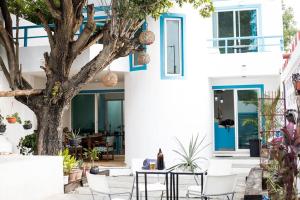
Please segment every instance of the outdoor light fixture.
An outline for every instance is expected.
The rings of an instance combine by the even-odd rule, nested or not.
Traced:
[[[221,97],[220,102],[222,105],[224,102],[223,97]]]

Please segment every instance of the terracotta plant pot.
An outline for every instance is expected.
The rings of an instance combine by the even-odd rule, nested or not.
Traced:
[[[300,81],[296,81],[296,89],[299,93],[300,89]]]
[[[71,171],[69,175],[69,183],[74,182],[78,179],[76,179],[77,177],[77,170],[75,169]]]
[[[76,175],[76,180],[81,180],[82,179],[83,171],[84,170],[78,169]]]
[[[17,119],[14,117],[7,117],[6,119],[8,123],[9,123],[13,124],[17,122]]]

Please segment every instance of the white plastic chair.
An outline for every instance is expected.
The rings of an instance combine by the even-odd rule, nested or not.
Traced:
[[[112,196],[117,195],[129,195],[129,198],[127,199],[131,199],[132,195],[132,193],[131,192],[113,193],[111,192],[105,175],[96,175],[88,173],[87,174],[87,179],[88,183],[93,199],[94,200],[95,200],[94,195],[94,193],[98,193],[107,196],[111,200],[122,200],[119,198],[112,198]]]
[[[220,175],[230,175],[232,172],[232,162],[229,160],[216,159],[213,159],[209,160],[209,165],[207,171],[206,169],[207,175],[217,176]],[[187,190],[188,190],[188,194],[190,190],[191,191],[201,191],[201,184],[197,179],[197,183],[198,185],[189,186]],[[206,181],[206,177],[208,176],[204,176],[204,182]]]
[[[193,188],[191,186],[187,192],[187,198],[191,197],[189,195],[198,196],[202,199],[205,198],[205,199],[213,197],[222,196],[227,197],[228,200],[233,200],[233,199],[235,192],[235,188],[237,179],[237,175],[236,174],[233,174],[229,175],[207,175],[204,186],[203,191],[203,193],[201,193],[201,189],[198,187]]]
[[[136,188],[136,171],[138,171],[142,169],[144,159],[132,159],[131,164],[132,173],[134,178],[133,181],[132,191],[133,193],[133,189]],[[162,199],[163,192],[166,191],[166,187],[165,183],[161,183],[158,179],[158,182],[156,183],[147,183],[147,192],[162,192],[161,197]],[[145,187],[144,183],[140,183],[142,184],[139,184],[139,194],[141,200],[142,198],[142,193],[145,192]],[[159,180],[159,177],[158,178]]]

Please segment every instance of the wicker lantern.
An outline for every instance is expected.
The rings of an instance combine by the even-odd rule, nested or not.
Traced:
[[[148,31],[143,31],[139,36],[139,40],[141,44],[147,45],[151,45],[155,40],[155,34],[151,31],[146,30]]]
[[[118,82],[118,78],[117,74],[114,73],[110,71],[109,70],[107,74],[103,76],[102,81],[103,84],[108,87],[112,87],[116,86]]]
[[[138,65],[144,65],[150,63],[150,58],[149,54],[145,53],[147,52],[142,51],[138,53]]]

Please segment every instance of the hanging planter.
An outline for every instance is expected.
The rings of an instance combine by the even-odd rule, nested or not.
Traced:
[[[151,59],[150,58],[149,54],[145,53],[147,52],[142,51],[138,53],[138,65],[142,65],[149,64]]]
[[[6,130],[6,126],[3,122],[4,118],[0,113],[0,133],[4,133]]]
[[[19,113],[15,113],[11,115],[8,115],[6,118],[6,119],[8,123],[13,124],[17,122],[20,124],[22,123],[21,119],[18,114]]]
[[[0,133],[4,133],[6,130],[6,125],[4,124],[0,124]]]
[[[109,70],[107,74],[102,78],[102,82],[105,86],[109,87],[113,87],[117,85],[118,81],[118,77],[117,74],[114,73]]]
[[[139,40],[141,44],[146,45],[150,45],[154,43],[155,39],[155,34],[151,31],[150,31],[146,30],[148,31],[143,31],[139,36]]]
[[[30,120],[26,120],[25,122],[24,120],[23,128],[26,130],[28,130],[32,128],[32,124]]]

